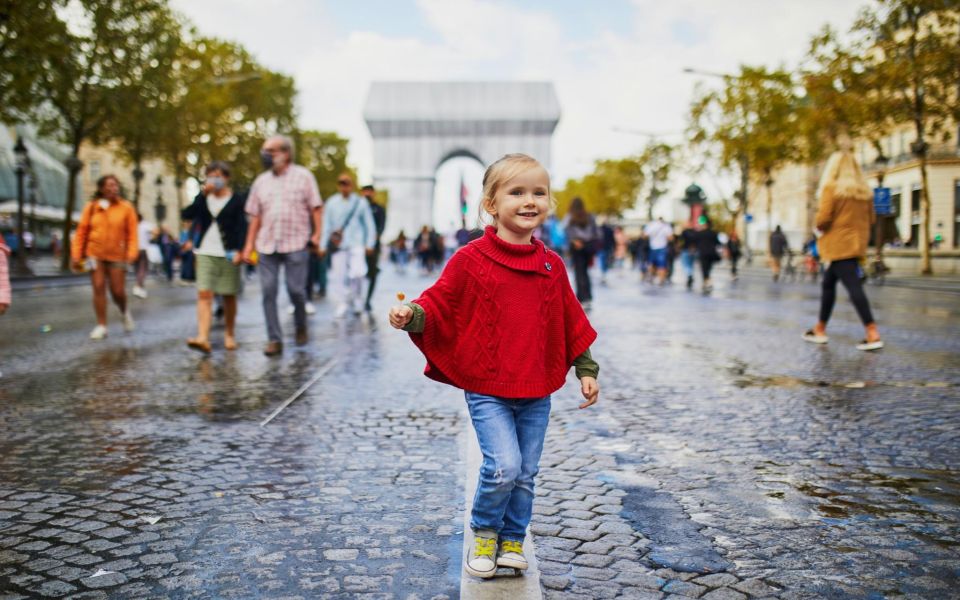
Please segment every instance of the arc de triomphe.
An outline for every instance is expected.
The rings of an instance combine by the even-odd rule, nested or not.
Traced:
[[[402,229],[410,238],[424,225],[432,225],[435,175],[441,164],[452,157],[469,156],[486,166],[505,154],[519,152],[533,156],[549,169],[552,136],[560,117],[559,103],[552,83],[544,82],[373,82],[364,109],[364,117],[373,139],[374,162],[373,181],[377,187],[389,190],[390,199],[384,240],[393,240]]]

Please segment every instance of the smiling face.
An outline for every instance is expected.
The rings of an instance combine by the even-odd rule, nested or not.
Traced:
[[[484,210],[495,219],[499,236],[508,242],[520,244],[529,243],[533,233],[546,219],[550,206],[550,185],[548,173],[539,164],[521,171],[497,187],[495,198],[485,200]]]

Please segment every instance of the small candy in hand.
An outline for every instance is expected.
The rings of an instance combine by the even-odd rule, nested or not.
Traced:
[[[403,302],[405,299],[405,294],[402,292],[398,292],[396,295],[397,299],[399,302]]]

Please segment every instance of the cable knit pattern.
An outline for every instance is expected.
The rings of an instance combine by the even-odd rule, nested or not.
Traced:
[[[597,337],[570,286],[563,260],[536,239],[529,245],[510,244],[497,237],[494,228],[488,227],[484,236],[456,252],[435,284],[413,302],[424,309],[426,317],[423,333],[410,333],[413,341],[424,354],[428,362],[425,374],[432,379],[473,392],[509,398],[539,398],[552,393],[561,387],[574,360],[590,347]]]

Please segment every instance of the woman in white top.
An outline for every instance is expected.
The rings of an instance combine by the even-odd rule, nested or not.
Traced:
[[[191,206],[182,211],[181,218],[192,221],[200,240],[194,252],[196,256],[196,284],[198,295],[197,313],[198,325],[197,336],[187,340],[188,346],[206,354],[212,350],[209,337],[214,296],[220,294],[223,298],[225,325],[225,349],[230,350],[236,349],[235,326],[237,307],[237,295],[240,290],[240,256],[246,236],[246,218],[244,214],[245,195],[234,191],[230,186],[230,166],[222,161],[214,161],[205,168],[206,177],[203,187]]]

